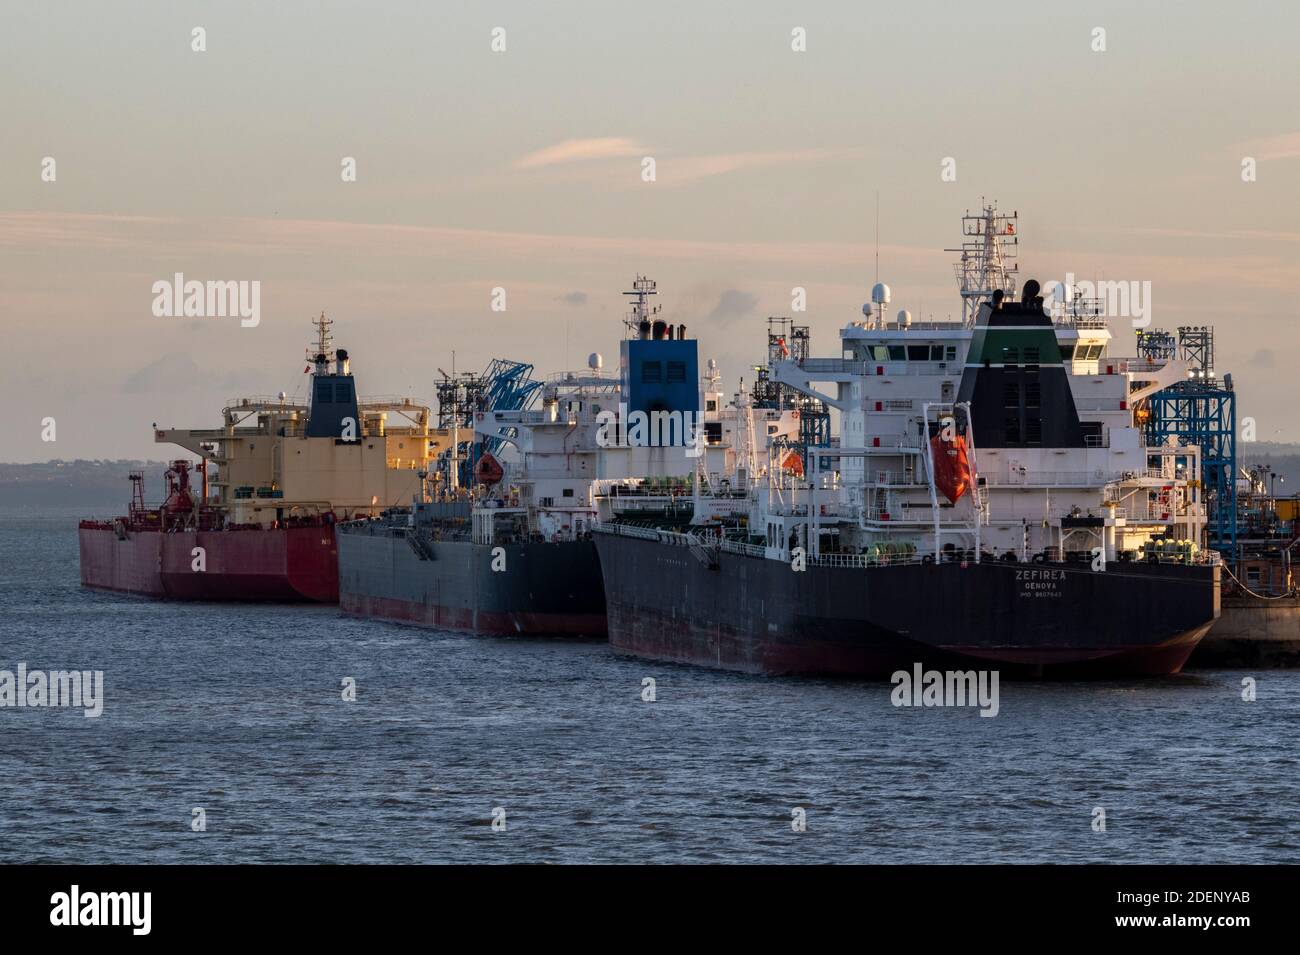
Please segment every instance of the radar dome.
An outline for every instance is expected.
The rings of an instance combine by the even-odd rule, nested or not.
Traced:
[[[897,314],[897,322],[899,327],[902,328],[909,327],[912,322],[912,315],[908,310],[902,309]]]
[[[598,353],[593,353],[588,356],[587,363],[588,367],[592,370],[598,371],[603,368],[603,357]]]
[[[889,303],[891,299],[891,291],[888,285],[878,281],[873,287],[871,293],[871,298],[873,303],[879,305],[884,305]]]

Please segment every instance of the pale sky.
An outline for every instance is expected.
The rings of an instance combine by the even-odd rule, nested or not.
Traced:
[[[591,350],[615,364],[626,290],[638,271],[657,279],[665,313],[697,335],[732,387],[762,355],[766,315],[790,315],[791,288],[805,286],[816,353],[838,356],[837,329],[857,317],[875,279],[875,195],[880,197],[880,276],[919,319],[960,311],[947,247],[959,243],[959,216],[987,197],[1021,213],[1021,278],[1095,277],[1152,282],[1153,325],[1214,324],[1219,334],[1218,371],[1234,374],[1241,416],[1255,416],[1260,440],[1298,440],[1295,307],[1300,298],[1300,6],[1294,3],[822,2],[149,2],[119,3],[0,0],[0,316],[7,340],[1,461],[171,456],[173,449],[153,444],[150,426],[215,427],[226,398],[302,390],[311,318],[325,309],[367,395],[410,394],[432,404],[436,368],[480,369],[495,355],[534,362],[542,375],[582,365]],[[261,282],[261,322],[154,317],[152,285],[180,271],[189,279]],[[1119,320],[1114,354],[1133,353],[1133,332]],[[342,159],[356,158],[357,181],[341,181]],[[507,289],[507,312],[490,310],[496,286]],[[1256,159],[1257,181],[1242,182],[1242,158]],[[57,441],[41,441],[43,418],[56,418]],[[940,181],[944,157],[955,159],[956,182]],[[655,157],[657,181],[641,180],[645,156]],[[806,30],[806,53],[791,50],[793,29]],[[493,28],[505,28],[506,51],[492,52]],[[206,30],[206,52],[192,50],[193,28]],[[1094,28],[1105,28],[1105,52],[1094,52]],[[55,159],[55,181],[42,181],[44,159]]]

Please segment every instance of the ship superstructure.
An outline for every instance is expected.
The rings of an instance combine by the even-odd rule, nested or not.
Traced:
[[[341,604],[345,612],[475,632],[599,636],[605,633],[604,594],[591,529],[597,515],[595,485],[621,481],[631,474],[665,480],[684,473],[700,427],[696,341],[687,337],[685,327],[670,325],[649,302],[656,290],[654,281],[638,276],[630,294],[634,300],[621,345],[618,374],[606,373],[602,356],[591,354],[585,371],[561,373],[541,383],[540,408],[482,407],[472,413],[476,463],[469,487],[424,488],[408,508],[392,510],[381,518],[347,524],[340,529]]]
[[[1135,410],[1151,395],[1187,374],[1180,362],[1110,356],[1111,336],[1095,304],[1067,292],[1045,300],[1036,281],[1015,290],[1016,219],[988,206],[965,220],[959,274],[962,318],[946,322],[915,322],[905,310],[888,319],[891,290],[877,282],[863,318],[842,329],[840,357],[780,360],[769,363],[769,380],[831,408],[839,416],[839,436],[808,451],[801,467],[790,467],[774,447],[743,520],[698,507],[693,521],[646,532],[617,521],[601,525],[599,536],[614,646],[649,656],[764,671],[875,673],[917,660],[970,659],[1065,672],[1167,672],[1178,669],[1218,612],[1218,566],[1199,549],[1205,522],[1197,447],[1146,444]],[[681,543],[700,558],[676,572],[665,543]]]
[[[842,418],[838,446],[815,451],[817,461],[835,463],[826,482],[782,481],[779,469],[766,495],[766,514],[783,542],[795,528],[811,555],[898,549],[938,559],[946,552],[964,553],[971,559],[1056,559],[1122,561],[1136,560],[1154,537],[1201,544],[1206,517],[1199,491],[1199,450],[1196,446],[1148,445],[1134,413],[1150,395],[1187,376],[1184,362],[1111,356],[1111,334],[1096,304],[1077,297],[1044,303],[1037,281],[1029,280],[1018,302],[1001,237],[1016,236],[1014,219],[989,206],[977,217],[966,216],[966,233],[979,235],[985,270],[973,270],[966,251],[959,265],[964,318],[950,322],[915,322],[906,310],[888,320],[889,289],[878,284],[864,320],[842,329],[842,358],[777,362],[771,378],[836,409]],[[942,488],[948,458],[961,458],[967,475],[962,488]]]
[[[204,503],[221,511],[229,523],[269,525],[290,517],[332,515],[339,520],[371,513],[410,499],[417,491],[432,459],[449,444],[449,433],[430,427],[430,408],[407,397],[359,397],[348,351],[333,347],[329,321],[323,313],[315,322],[317,335],[307,357],[310,373],[307,404],[288,399],[282,391],[278,397],[245,397],[226,402],[219,429],[155,429],[155,442],[178,445],[198,456],[206,466],[210,495],[204,494]]]
[[[336,602],[339,589],[334,529],[337,520],[378,512],[409,498],[421,487],[431,461],[449,441],[448,434],[429,428],[429,409],[408,398],[360,398],[345,349],[334,349],[324,313],[316,321],[316,340],[308,351],[308,402],[291,401],[283,391],[275,398],[251,397],[227,401],[218,429],[155,429],[155,441],[185,448],[200,458],[197,465],[179,459],[168,468],[165,500],[159,505],[146,505],[142,475],[132,475],[133,497],[128,514],[112,521],[83,521],[80,526],[82,582],[89,587],[180,599],[211,600],[305,600]]]

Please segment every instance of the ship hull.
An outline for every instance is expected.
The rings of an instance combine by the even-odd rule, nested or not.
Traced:
[[[640,657],[755,673],[881,677],[920,663],[938,669],[994,668],[1010,676],[1049,677],[1151,676],[1178,672],[1218,615],[1218,567],[1124,564],[1094,574],[1087,566],[984,563],[905,564],[865,568],[814,566],[797,572],[784,562],[725,552],[703,561],[685,547],[634,537],[599,532],[596,536],[606,588],[610,643],[616,651]]]
[[[79,528],[81,580],[84,587],[170,600],[252,602],[311,602],[334,603],[338,600],[337,552],[333,525],[261,529],[162,532],[151,530],[120,533],[109,526],[87,522]],[[194,548],[203,547],[203,570],[196,570]]]
[[[383,533],[384,528],[363,525],[360,529],[344,528],[339,532],[340,606],[345,613],[430,627],[483,634],[604,637],[606,633],[604,597],[595,545],[589,541],[511,544],[494,557],[492,546],[460,541],[429,541],[423,559],[405,538]]]

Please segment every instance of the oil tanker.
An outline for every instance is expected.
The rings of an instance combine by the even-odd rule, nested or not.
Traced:
[[[693,455],[708,460],[724,442],[721,393],[704,388],[702,409],[697,344],[682,325],[669,324],[649,301],[657,292],[654,281],[637,275],[620,351],[619,374],[606,374],[600,354],[591,354],[586,370],[560,374],[537,384],[540,408],[514,398],[508,405],[474,400],[483,391],[472,381],[466,390],[449,386],[439,395],[441,421],[474,436],[471,442],[452,444],[465,463],[474,462],[462,484],[455,463],[436,489],[425,488],[409,508],[395,509],[377,519],[339,525],[340,605],[345,613],[476,633],[602,637],[606,634],[605,594],[592,529],[597,488],[618,489],[634,479],[638,492],[619,496],[631,506],[640,499],[639,489],[649,485],[673,500],[684,497]]]
[[[181,446],[199,457],[198,463],[176,459],[165,472],[165,498],[159,505],[146,505],[142,473],[132,473],[132,499],[126,514],[110,520],[83,520],[79,526],[81,581],[88,588],[178,600],[338,602],[338,564],[335,531],[338,521],[369,514],[410,499],[447,436],[429,427],[429,409],[407,398],[359,399],[346,350],[333,350],[328,318],[316,319],[316,340],[308,352],[309,403],[303,404],[285,398],[242,398],[226,403],[222,428],[193,430],[155,429],[155,442]]]
[[[616,651],[640,657],[758,673],[882,676],[914,667],[987,668],[1030,677],[1170,674],[1178,672],[1221,611],[1219,555],[1199,550],[1206,522],[1198,446],[1146,442],[1140,414],[1149,396],[1188,376],[1185,361],[1110,356],[1110,334],[1098,303],[1067,291],[1046,301],[1033,280],[1014,301],[1016,220],[989,206],[964,220],[959,276],[963,306],[961,320],[916,323],[905,310],[887,318],[890,289],[878,282],[860,319],[842,329],[840,357],[780,356],[769,362],[767,378],[780,393],[812,398],[839,412],[839,435],[746,466],[757,477],[744,507],[697,491],[689,509],[645,506],[634,520],[619,512],[617,499],[600,500],[595,537],[603,571],[610,641]]]

